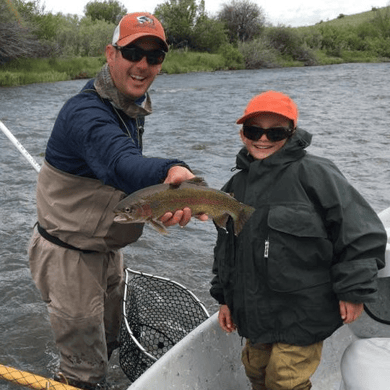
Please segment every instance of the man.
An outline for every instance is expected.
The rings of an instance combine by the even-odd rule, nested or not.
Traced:
[[[29,248],[30,266],[33,278],[48,306],[52,328],[60,354],[60,373],[55,377],[77,387],[92,389],[104,383],[110,354],[117,347],[121,313],[120,308],[123,280],[123,262],[119,249],[137,240],[142,233],[143,224],[119,225],[113,222],[115,205],[127,194],[148,186],[160,183],[179,183],[194,176],[184,162],[175,159],[145,158],[142,154],[142,138],[144,117],[152,112],[148,89],[160,71],[168,48],[162,24],[149,13],[134,13],[124,16],[115,30],[112,43],[106,47],[107,63],[95,79],[88,82],[81,92],[66,103],[59,114],[48,142],[44,163],[38,177],[37,190],[37,204],[38,224]],[[161,219],[166,226],[178,224],[185,226],[191,218],[191,210],[187,208],[173,213],[166,213]]]

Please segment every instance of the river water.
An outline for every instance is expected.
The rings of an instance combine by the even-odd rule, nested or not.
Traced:
[[[143,150],[147,156],[176,157],[187,162],[197,175],[203,176],[211,187],[219,188],[231,177],[236,155],[241,146],[235,121],[242,113],[250,98],[263,90],[272,89],[286,92],[296,101],[300,109],[299,126],[314,134],[309,152],[330,158],[378,212],[390,206],[390,132],[389,128],[390,106],[390,63],[377,64],[352,64],[318,67],[222,72],[159,76],[151,88],[154,113],[147,119]],[[0,363],[49,377],[55,370],[58,359],[52,337],[46,309],[32,281],[28,266],[27,247],[35,220],[35,186],[37,174],[4,135],[0,134]],[[184,284],[198,296],[210,312],[214,313],[217,307],[208,293],[216,234],[212,222],[192,222],[184,229],[172,227],[168,236],[162,236],[147,226],[140,241],[124,250],[126,266],[141,271],[170,278]],[[46,143],[58,112],[66,100],[80,90],[86,81],[74,81],[31,85],[12,88],[0,88],[0,119],[13,133],[34,158],[41,164]],[[118,366],[115,355],[110,367],[110,379],[124,390],[130,384]],[[0,390],[16,389],[16,386],[0,381]]]

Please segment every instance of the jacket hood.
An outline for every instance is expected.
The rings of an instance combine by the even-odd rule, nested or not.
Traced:
[[[279,151],[262,160],[262,164],[269,166],[275,165],[286,164],[296,160],[304,156],[306,153],[305,149],[311,144],[312,134],[298,127],[294,134]],[[242,170],[248,170],[251,163],[257,161],[250,155],[245,147],[243,147],[238,154],[236,160],[236,168]]]

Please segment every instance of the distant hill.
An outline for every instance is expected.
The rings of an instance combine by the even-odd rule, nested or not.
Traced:
[[[335,27],[340,27],[348,25],[355,26],[369,21],[373,19],[377,10],[383,10],[390,7],[390,6],[386,7],[373,7],[371,11],[368,11],[357,14],[349,15],[341,14],[335,19],[320,22],[313,25],[316,26],[323,24]],[[298,29],[304,29],[307,27],[298,27]],[[306,26],[309,27],[314,27],[312,26]]]

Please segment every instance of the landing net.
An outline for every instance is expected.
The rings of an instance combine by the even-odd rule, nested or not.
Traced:
[[[165,278],[142,273],[128,269],[124,270],[126,275],[123,309],[123,318],[120,335],[121,341],[119,359],[121,368],[130,380],[134,381],[158,359],[163,355],[175,344],[209,317],[208,313],[204,306],[194,294],[180,284]]]

